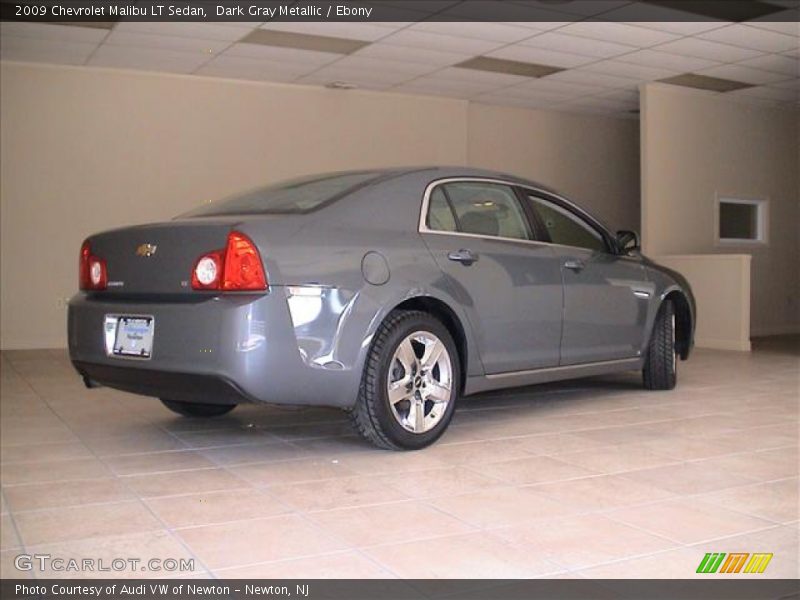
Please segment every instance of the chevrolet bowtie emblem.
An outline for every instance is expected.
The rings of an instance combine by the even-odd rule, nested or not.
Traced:
[[[157,245],[153,244],[145,243],[137,247],[136,252],[136,256],[147,257],[151,257],[156,253],[157,249]]]

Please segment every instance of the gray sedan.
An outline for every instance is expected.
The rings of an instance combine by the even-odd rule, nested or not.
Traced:
[[[459,398],[482,391],[629,370],[641,370],[645,388],[662,391],[675,387],[677,359],[688,357],[693,343],[696,304],[685,278],[642,257],[634,232],[611,233],[596,219],[554,191],[514,176],[474,169],[433,167],[336,173],[315,176],[258,189],[197,209],[168,222],[130,227],[92,235],[80,251],[80,293],[70,300],[68,321],[70,358],[88,386],[103,385],[160,399],[171,410],[190,417],[212,417],[226,413],[242,402],[339,407],[348,412],[356,429],[370,442],[391,449],[418,449],[435,441],[448,426]]]

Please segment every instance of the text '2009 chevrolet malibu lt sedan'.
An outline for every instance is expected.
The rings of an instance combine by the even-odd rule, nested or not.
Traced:
[[[357,431],[379,447],[414,450],[434,442],[448,426],[459,397],[481,391],[626,370],[642,370],[645,388],[666,390],[675,387],[677,359],[688,357],[693,342],[695,303],[685,278],[640,256],[635,233],[612,234],[592,216],[554,192],[532,182],[499,173],[463,168],[419,168],[325,174],[263,188],[194,210],[168,222],[118,229],[89,237],[80,249],[80,292],[69,302],[69,356],[88,385],[100,384],[161,399],[168,408],[185,416],[208,417],[225,414],[241,402],[340,407],[348,412]]]

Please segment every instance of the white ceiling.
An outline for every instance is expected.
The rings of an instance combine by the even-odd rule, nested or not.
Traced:
[[[432,94],[494,104],[635,117],[639,84],[689,72],[753,84],[757,86],[726,94],[746,101],[769,105],[796,104],[800,99],[800,23],[794,22],[750,22],[743,24],[720,22],[571,22],[567,20],[532,22],[412,22],[354,23],[345,22],[195,23],[163,22],[153,23],[120,21],[112,29],[46,24],[3,22],[0,26],[0,59],[133,69],[324,86],[335,81],[349,82],[361,88],[413,94]],[[369,45],[347,55],[238,42],[256,28],[369,41]],[[539,79],[459,68],[452,66],[479,55],[561,67],[567,70]],[[612,0],[559,4],[587,17],[602,5],[605,18],[624,18],[627,2]]]

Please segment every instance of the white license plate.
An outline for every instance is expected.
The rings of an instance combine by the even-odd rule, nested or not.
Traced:
[[[154,317],[143,315],[106,315],[104,329],[106,351],[108,355],[128,358],[151,359],[154,333]]]

